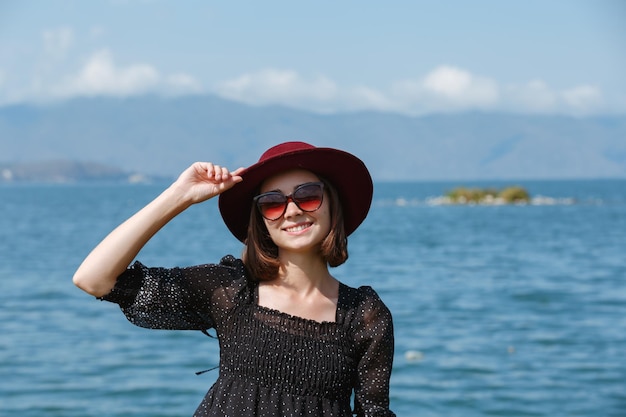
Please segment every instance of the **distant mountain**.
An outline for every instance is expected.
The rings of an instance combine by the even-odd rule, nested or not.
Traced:
[[[195,160],[208,160],[234,168],[253,164],[266,148],[281,141],[302,140],[320,146],[338,147],[354,153],[363,159],[371,170],[375,180],[546,179],[585,178],[626,178],[626,116],[575,118],[571,117],[473,113],[411,117],[394,114],[370,112],[322,115],[280,107],[253,107],[209,96],[193,96],[167,99],[151,96],[124,99],[106,98],[78,99],[46,106],[21,105],[0,107],[0,165],[27,164],[40,161],[89,161],[119,170],[119,174],[140,173],[147,176],[174,177]]]
[[[49,161],[44,161],[4,164],[0,164],[0,183],[19,182],[36,182],[57,183],[80,182],[112,182],[135,183],[144,183],[153,181],[158,179],[138,173],[130,173],[117,168],[108,166],[98,163],[80,162],[64,160],[51,160]]]

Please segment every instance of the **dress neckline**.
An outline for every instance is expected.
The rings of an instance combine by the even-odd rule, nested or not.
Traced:
[[[335,321],[323,321],[321,322],[316,320],[303,317],[284,312],[280,310],[259,305],[259,283],[255,282],[253,293],[253,303],[256,308],[262,311],[271,313],[278,316],[306,323],[321,325],[340,325],[343,321],[343,316],[347,286],[338,280],[339,286],[337,304],[335,310]]]

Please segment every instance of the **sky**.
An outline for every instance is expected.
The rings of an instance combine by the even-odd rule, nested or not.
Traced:
[[[172,96],[210,94],[253,105],[280,105],[322,113],[372,110],[412,115],[469,111],[488,111],[530,114],[597,115],[626,115],[626,0],[486,0],[318,1],[106,0],[0,0],[0,106],[29,103],[52,103],[77,97],[107,96],[122,97],[145,94]]]

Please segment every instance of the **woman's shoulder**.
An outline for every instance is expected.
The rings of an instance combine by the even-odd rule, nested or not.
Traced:
[[[346,308],[350,313],[352,320],[357,319],[362,319],[376,315],[391,320],[391,315],[390,311],[382,299],[374,288],[370,286],[366,286],[352,287],[341,283],[342,290],[344,293],[343,302]]]
[[[223,256],[220,261],[219,264],[220,265],[227,268],[244,269],[244,264],[242,260],[230,254]]]
[[[242,260],[232,255],[229,254],[222,257],[218,263],[205,263],[192,266],[182,267],[182,268],[187,270],[207,273],[210,272],[221,272],[225,274],[240,275],[245,274],[245,267]]]
[[[340,287],[346,296],[346,300],[355,305],[361,304],[367,302],[382,302],[382,300],[374,288],[368,285],[356,287],[349,286],[343,283],[340,283]]]
[[[190,281],[196,285],[201,286],[207,285],[211,287],[220,288],[231,288],[231,290],[251,289],[255,283],[250,277],[242,260],[231,255],[226,255],[217,263],[208,263],[184,268],[185,274],[190,277]]]
[[[233,282],[247,283],[248,276],[246,268],[242,260],[231,255],[226,255],[220,259],[219,263],[206,263],[197,265],[173,268],[182,272],[182,274],[193,279],[204,281],[208,278],[215,283],[220,283],[225,286]]]

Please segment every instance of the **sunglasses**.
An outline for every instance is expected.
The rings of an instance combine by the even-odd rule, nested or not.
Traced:
[[[261,194],[257,196],[253,199],[259,211],[264,218],[271,221],[277,220],[283,216],[286,211],[289,202],[293,201],[299,209],[305,212],[311,212],[315,211],[321,207],[323,201],[324,191],[324,186],[322,182],[312,182],[302,184],[296,187],[291,195],[286,195],[279,191],[272,191]]]

